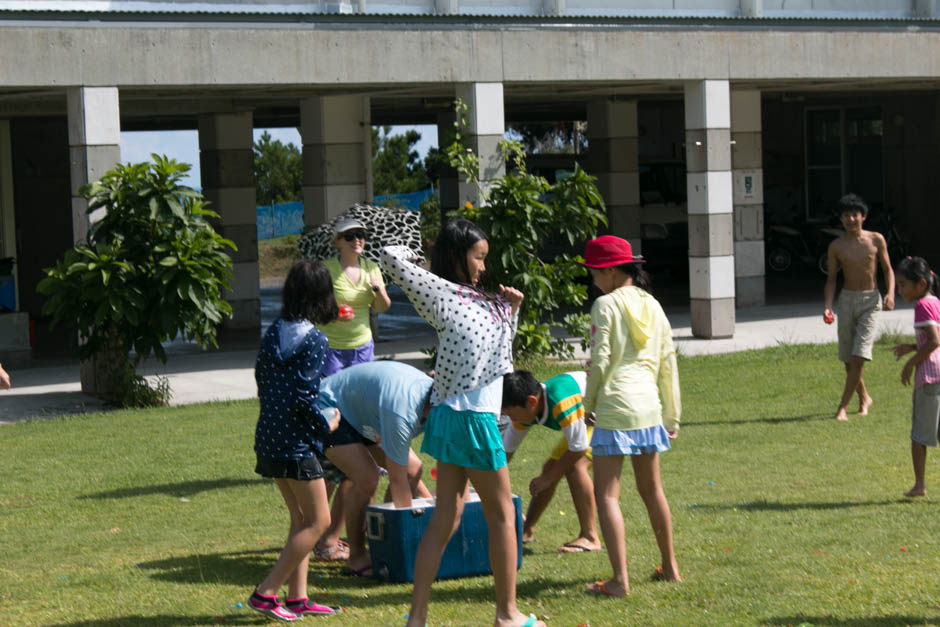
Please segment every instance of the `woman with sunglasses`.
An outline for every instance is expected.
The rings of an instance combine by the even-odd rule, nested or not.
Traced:
[[[328,376],[354,364],[373,361],[374,355],[374,343],[370,325],[369,307],[379,313],[386,312],[391,303],[377,264],[361,256],[364,250],[366,237],[366,228],[356,218],[342,218],[335,223],[333,244],[339,253],[336,257],[322,260],[332,277],[335,297],[340,307],[340,319],[319,327],[329,341],[327,358],[322,371],[323,376]]]
[[[367,233],[363,224],[355,218],[344,217],[335,222],[333,244],[338,252],[337,256],[321,260],[332,277],[335,299],[339,307],[339,319],[318,326],[328,340],[328,350],[320,376],[326,377],[355,364],[374,361],[374,343],[370,323],[370,307],[381,313],[387,310],[391,303],[377,264],[362,257]],[[347,495],[352,486],[343,473],[325,458],[322,463],[327,484],[328,499],[336,491],[331,510],[331,524],[318,540],[314,552],[316,561],[324,562],[346,561],[350,556],[350,546],[340,538],[345,519],[344,511]],[[324,443],[325,448],[353,443],[354,434],[344,431],[331,433]]]

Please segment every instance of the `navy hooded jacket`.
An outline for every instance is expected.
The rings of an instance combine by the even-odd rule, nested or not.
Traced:
[[[260,413],[255,433],[255,451],[258,456],[275,460],[298,460],[322,454],[322,439],[329,431],[328,425],[317,406],[320,378],[328,346],[327,338],[308,321],[289,321],[279,318],[267,330],[262,340],[255,366],[255,376],[260,402]]]

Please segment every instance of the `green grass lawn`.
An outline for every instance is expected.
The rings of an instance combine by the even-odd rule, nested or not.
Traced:
[[[300,258],[300,252],[298,247],[299,235],[290,235],[276,238],[258,240],[259,268],[259,275],[261,280],[281,279],[285,278],[292,264]]]
[[[909,448],[910,390],[899,385],[899,367],[882,344],[865,375],[875,402],[871,414],[840,425],[832,419],[844,377],[833,346],[786,346],[722,356],[680,358],[684,414],[683,427],[673,450],[662,457],[662,473],[673,512],[676,547],[684,581],[679,584],[656,583],[648,578],[659,561],[654,539],[627,467],[622,498],[632,590],[628,599],[599,599],[584,594],[585,584],[610,575],[606,553],[559,555],[554,550],[577,532],[576,520],[566,488],[562,486],[525,554],[517,585],[520,610],[535,613],[552,625],[836,625],[840,626],[940,624],[940,507],[935,497],[908,501],[900,496],[912,483]],[[88,415],[26,423],[0,428],[0,625],[154,625],[265,624],[264,618],[237,607],[273,564],[286,532],[286,515],[275,487],[254,475],[252,447],[257,403],[242,402]],[[304,622],[357,625],[402,625],[409,605],[410,585],[377,583],[340,576],[338,566],[311,566],[311,596],[347,608],[345,615]],[[430,625],[490,625],[493,613],[492,578],[481,577],[438,582],[432,596]],[[515,492],[522,493],[558,436],[536,428],[510,464]],[[928,491],[940,494],[940,464],[933,450],[928,460]]]

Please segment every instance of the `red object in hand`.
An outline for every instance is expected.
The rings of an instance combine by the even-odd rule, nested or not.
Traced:
[[[437,479],[437,467],[436,465],[431,469],[430,473],[431,477],[435,480]]]
[[[831,324],[833,323],[835,318],[832,312],[826,312],[823,317],[826,324]]]
[[[354,319],[355,315],[353,308],[348,305],[344,304],[339,306],[339,319],[346,321]]]

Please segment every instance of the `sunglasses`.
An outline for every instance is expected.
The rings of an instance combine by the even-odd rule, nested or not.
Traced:
[[[363,230],[356,230],[354,231],[347,231],[342,234],[343,239],[348,242],[352,242],[356,239],[366,240],[366,232]]]

